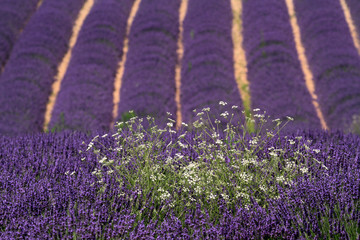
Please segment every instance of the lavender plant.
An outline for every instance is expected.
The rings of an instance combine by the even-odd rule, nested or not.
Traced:
[[[112,135],[117,141],[117,146],[111,149],[114,154],[112,158],[102,154],[95,144],[99,140],[99,135],[92,139],[88,145],[87,151],[93,149],[104,169],[96,169],[92,174],[97,176],[99,183],[103,183],[103,174],[105,169],[107,174],[115,176],[120,185],[137,192],[142,195],[144,204],[150,197],[154,201],[156,206],[165,206],[158,212],[160,219],[164,219],[167,211],[171,209],[184,224],[184,209],[196,209],[196,204],[201,204],[203,211],[207,211],[212,220],[218,222],[219,212],[218,201],[223,198],[232,210],[236,204],[248,208],[254,204],[253,200],[262,207],[267,208],[269,199],[279,199],[279,188],[288,188],[293,186],[294,179],[300,176],[306,176],[312,180],[312,172],[308,169],[315,164],[324,168],[326,173],[327,167],[314,158],[310,158],[301,154],[299,145],[292,158],[285,159],[283,155],[284,149],[268,148],[270,159],[258,159],[256,154],[262,150],[267,141],[275,136],[274,132],[270,131],[263,137],[258,136],[265,121],[263,115],[255,113],[254,118],[259,118],[262,124],[255,132],[249,143],[245,142],[245,134],[248,133],[247,127],[253,120],[246,116],[246,124],[237,129],[230,123],[235,114],[231,113],[231,118],[225,130],[225,137],[221,139],[218,125],[215,129],[209,117],[210,108],[205,108],[196,114],[200,117],[200,121],[196,121],[191,124],[182,123],[183,127],[180,135],[173,128],[175,121],[170,118],[165,129],[159,129],[155,126],[145,130],[140,123],[144,120],[133,116],[128,122],[117,122],[118,132]],[[147,210],[134,205],[131,210],[140,218],[142,210]],[[281,121],[275,118],[277,133],[293,118],[288,117],[288,121],[279,129]],[[168,133],[171,138],[167,142],[161,137],[162,133]],[[226,119],[229,114],[224,112],[220,115],[220,119]],[[165,148],[167,155],[161,155],[159,150]],[[125,123],[129,128],[125,131],[121,128]],[[106,187],[105,183],[99,191],[103,192]],[[217,126],[221,121],[216,118],[215,122]],[[220,101],[220,105],[226,106],[226,102]],[[294,145],[295,141],[289,140],[290,145]],[[236,111],[237,106],[232,106],[232,110]],[[146,120],[154,122],[149,116]],[[253,112],[257,112],[261,109],[254,109]],[[206,114],[207,120],[201,117]],[[305,149],[309,150],[308,146],[304,145]],[[242,137],[239,133],[242,128]],[[193,134],[194,130],[199,134]],[[105,134],[101,138],[109,136]]]

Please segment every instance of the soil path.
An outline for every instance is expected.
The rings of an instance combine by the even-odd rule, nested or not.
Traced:
[[[345,17],[345,19],[349,27],[350,32],[355,46],[357,50],[359,55],[360,55],[360,37],[356,29],[355,25],[351,16],[349,8],[345,0],[340,0],[340,3],[344,13]]]
[[[247,78],[247,63],[246,56],[245,52],[243,48],[242,23],[241,19],[242,9],[242,0],[231,0],[231,4],[233,16],[232,27],[232,33],[233,47],[234,51],[233,53],[235,81],[236,79],[237,86],[240,93],[244,109],[246,113],[251,113],[251,98],[249,92],[249,82]],[[252,114],[250,117],[254,121],[254,117]]]
[[[317,96],[315,93],[315,87],[313,79],[313,76],[308,63],[307,59],[305,55],[305,50],[302,44],[299,25],[298,25],[296,16],[294,11],[294,7],[293,0],[286,0],[286,2],[290,19],[290,22],[292,27],[296,48],[301,65],[302,70],[304,74],[305,78],[306,85],[310,94],[312,98],[312,102],[315,108],[318,117],[321,123],[321,125],[324,130],[328,130],[328,128],[318,103]]]
[[[134,19],[138,10],[141,0],[135,0],[135,1],[131,9],[127,22],[126,32],[124,41],[123,46],[123,53],[121,61],[119,62],[119,66],[117,72],[114,83],[113,102],[113,119],[111,123],[110,122],[110,127],[111,131],[114,127],[116,117],[117,119],[118,113],[118,105],[120,101],[120,91],[122,83],[122,79],[124,72],[128,49],[129,39],[128,39],[131,27]]]
[[[181,126],[182,121],[181,108],[180,94],[181,80],[181,64],[183,56],[184,51],[183,46],[183,23],[187,10],[188,4],[188,0],[182,0],[181,3],[179,11],[179,32],[177,53],[178,55],[178,59],[175,71],[175,77],[176,91],[175,98],[177,109],[176,129],[178,130]]]
[[[78,37],[79,32],[82,26],[84,21],[89,13],[91,9],[94,4],[94,0],[87,0],[80,11],[78,16],[73,27],[72,35],[70,39],[69,46],[68,50],[62,61],[58,67],[58,71],[54,82],[52,86],[52,95],[50,95],[48,103],[46,109],[44,125],[43,129],[44,131],[48,130],[48,126],[56,99],[61,86],[61,82],[64,76],[69,64],[71,58],[72,50],[75,44]]]
[[[247,78],[247,64],[244,50],[242,46],[243,39],[242,34],[242,24],[241,20],[242,4],[242,0],[231,0],[231,5],[233,13],[232,34],[234,49],[234,69],[236,82],[243,102],[244,110],[251,113],[251,97],[249,93],[249,82]],[[83,23],[90,11],[94,3],[94,0],[87,0],[80,12],[73,29],[73,33],[69,45],[69,49],[58,68],[58,73],[52,86],[52,94],[47,105],[45,116],[44,130],[47,130],[54,104],[61,85],[61,82],[67,69],[71,56],[72,49],[76,42],[77,37]],[[313,100],[312,101],[315,108],[323,129],[328,131],[328,128],[321,111],[318,103],[312,74],[305,56],[305,50],[301,41],[300,31],[294,11],[293,0],[285,0],[287,5],[296,46],[303,73],[304,73],[306,85]],[[114,83],[113,104],[114,102],[113,115],[113,120],[111,124],[112,129],[118,114],[117,109],[120,98],[121,81],[124,71],[124,67],[128,50],[128,38],[131,26],[139,6],[141,0],[135,0],[134,4],[132,8],[127,22],[126,35],[124,40],[122,61],[120,61]],[[175,80],[176,88],[175,99],[177,108],[176,119],[176,127],[178,130],[182,122],[180,97],[181,77],[181,63],[183,55],[183,46],[182,42],[183,36],[183,23],[186,13],[188,4],[188,0],[182,0],[179,12],[179,33],[177,55],[178,53],[178,61],[175,73]],[[348,6],[344,0],[340,0],[341,5],[353,39],[355,46],[360,56],[360,39],[352,20]],[[41,0],[38,5],[39,8],[43,0]]]

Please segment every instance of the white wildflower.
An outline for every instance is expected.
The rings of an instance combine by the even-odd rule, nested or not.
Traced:
[[[295,169],[295,164],[296,163],[287,161],[286,164],[285,170],[289,171],[293,169],[294,167]]]
[[[267,191],[267,187],[266,186],[262,184],[262,185],[259,186],[260,189],[265,192]]]
[[[163,201],[167,199],[172,195],[168,194],[170,193],[166,191],[165,193],[160,196],[161,200],[163,200]]]
[[[265,116],[260,114],[255,114],[254,117],[263,118]]]
[[[212,138],[218,138],[220,135],[215,132],[212,134]]]
[[[247,182],[251,181],[253,177],[250,175],[244,172],[243,172],[239,174],[240,179],[246,182]]]
[[[290,139],[288,140],[290,143],[290,145],[296,144],[294,143],[296,142]]]
[[[105,156],[98,162],[102,164],[103,162],[107,160],[107,157]]]
[[[273,122],[279,122],[281,120],[278,118],[273,120],[271,121]]]
[[[212,193],[210,193],[209,199],[215,199],[216,197],[217,196]]]
[[[202,190],[198,185],[195,189],[195,191],[197,194],[201,194]]]
[[[187,127],[189,125],[187,124],[183,122],[182,121],[182,125]]]
[[[168,156],[166,160],[167,165],[168,164],[170,164],[174,161],[173,160],[171,156]]]
[[[239,191],[236,195],[236,199],[237,198],[241,197],[247,199],[245,200],[250,200],[250,198],[248,194],[241,192],[239,194]]]
[[[216,144],[222,145],[223,143],[221,140],[217,139],[216,142]]]
[[[299,169],[301,170],[300,171],[304,174],[304,173],[308,173],[308,168],[304,167]]]
[[[179,141],[179,143],[180,147],[184,148],[188,148],[188,145],[186,144],[184,144]]]
[[[181,153],[176,153],[175,156],[175,158],[180,160],[184,158],[183,157],[185,156],[181,155]]]
[[[254,109],[252,110],[254,111],[260,111],[260,109],[258,108]]]
[[[276,177],[276,181],[279,182],[284,182],[285,180],[286,179],[282,176],[278,176],[280,177]]]
[[[230,114],[226,111],[225,112],[220,114],[220,116],[221,116],[225,118],[228,118],[226,117]]]
[[[256,145],[257,143],[257,141],[255,140],[251,140],[249,141],[250,145]]]
[[[221,194],[222,198],[223,197],[227,202],[229,198],[229,196],[225,194]]]
[[[220,100],[219,105],[222,105],[224,106],[228,103],[227,102],[221,101]]]
[[[94,144],[92,143],[94,142],[90,142],[88,145],[88,147],[86,151],[87,151],[92,148]]]

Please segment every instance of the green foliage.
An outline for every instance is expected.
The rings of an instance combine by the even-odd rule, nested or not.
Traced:
[[[275,181],[283,188],[291,187],[295,179],[304,175],[313,178],[312,173],[308,171],[312,165],[316,164],[326,169],[324,165],[315,159],[303,155],[304,151],[298,146],[292,157],[285,159],[283,155],[287,150],[269,148],[271,157],[267,159],[257,160],[257,152],[262,150],[265,144],[276,135],[271,131],[261,138],[260,133],[257,128],[255,134],[250,143],[250,150],[245,141],[245,133],[250,129],[255,130],[250,124],[253,120],[250,111],[247,112],[246,126],[242,126],[243,130],[242,135],[236,130],[240,128],[228,125],[225,138],[221,139],[219,133],[207,127],[206,123],[197,121],[186,126],[192,126],[200,132],[195,138],[201,141],[196,144],[190,144],[185,137],[187,131],[174,142],[167,143],[161,139],[161,134],[165,132],[174,133],[171,122],[165,129],[150,128],[148,132],[136,131],[132,126],[135,122],[135,113],[131,111],[122,115],[123,122],[118,124],[117,146],[113,149],[123,158],[113,159],[99,155],[99,161],[104,169],[96,169],[92,174],[100,178],[99,183],[103,183],[103,171],[116,177],[120,187],[124,186],[128,189],[142,194],[139,204],[132,205],[132,212],[138,216],[136,222],[143,220],[147,224],[153,216],[145,209],[146,202],[151,201],[155,208],[154,212],[160,221],[164,220],[167,211],[172,210],[184,225],[186,208],[194,210],[199,202],[203,211],[208,211],[211,219],[215,224],[219,223],[219,214],[218,200],[224,199],[230,209],[235,209],[235,206],[240,204],[247,209],[253,204],[251,198],[264,208],[268,207],[268,199],[275,199],[279,198],[278,188],[274,185]],[[197,160],[182,154],[185,148],[191,148],[199,154]],[[89,144],[88,150],[93,149],[94,153],[100,154],[93,143],[100,136],[96,136]],[[134,133],[124,137],[119,134],[124,128],[128,128]],[[128,170],[128,163],[133,160],[138,170]],[[172,163],[176,161],[182,162],[180,169],[176,171]],[[257,114],[253,118],[258,117],[262,123],[266,122],[263,115]],[[98,192],[103,193],[108,184],[104,184]],[[178,152],[174,157],[169,156],[172,151]],[[230,158],[231,166],[226,163],[225,158]],[[205,134],[211,137],[210,141],[203,138]],[[276,128],[282,122],[277,118]],[[145,134],[152,135],[145,141]],[[243,146],[243,151],[238,147],[239,143]],[[295,144],[294,140],[289,140],[290,144]],[[221,100],[219,105],[226,105]],[[278,166],[285,166],[281,171]],[[203,111],[211,111],[204,107]],[[140,211],[140,205],[145,206]],[[261,109],[254,109],[255,113]],[[166,156],[162,152],[165,148]],[[237,169],[234,173],[231,168]],[[205,159],[209,160],[209,162],[202,161]],[[176,194],[181,190],[181,195]],[[288,116],[288,120],[294,120]],[[309,148],[305,145],[305,149]]]
[[[346,128],[345,133],[349,133],[356,134],[354,135],[360,136],[360,116],[358,115],[354,115],[353,118],[353,120],[351,124]]]
[[[51,129],[49,132],[49,130],[45,130],[45,134],[46,133],[52,132],[50,133],[60,132],[64,130],[65,128],[65,116],[64,112],[61,112],[60,114],[60,118]]]
[[[130,111],[123,113],[121,116],[121,122],[124,122],[118,126],[118,129],[129,129],[129,123],[128,121],[132,118],[137,116],[135,112],[134,114],[134,111]]]
[[[191,30],[190,35],[192,40],[193,38],[194,40],[194,30]]]

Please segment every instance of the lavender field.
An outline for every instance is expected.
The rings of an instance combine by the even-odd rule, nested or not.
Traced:
[[[14,0],[0,0],[0,239],[352,239],[360,239],[360,39],[359,2],[349,0],[125,0]]]

